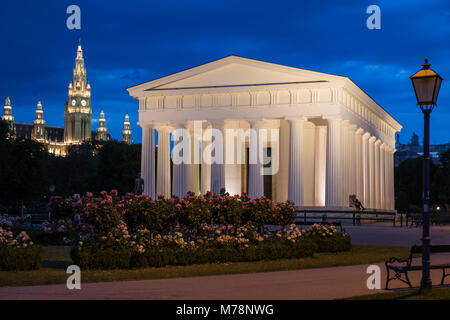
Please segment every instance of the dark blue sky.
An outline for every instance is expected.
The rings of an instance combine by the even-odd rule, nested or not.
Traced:
[[[15,121],[30,122],[34,120],[37,100],[42,99],[47,125],[63,125],[63,106],[67,96],[67,87],[71,79],[78,39],[81,35],[89,79],[92,89],[93,119],[98,119],[101,107],[105,110],[108,128],[114,138],[120,139],[125,111],[130,111],[134,142],[141,142],[141,130],[136,124],[138,118],[138,102],[128,96],[127,87],[231,54],[269,61],[287,65],[349,76],[402,124],[401,140],[404,144],[415,130],[422,138],[423,118],[416,104],[409,76],[419,69],[425,57],[429,58],[432,66],[444,79],[436,110],[432,115],[431,143],[450,142],[450,3],[446,0],[337,1],[333,0],[297,1],[226,1],[222,0],[194,1],[75,1],[43,1],[7,0],[0,3],[0,71],[0,87],[1,107],[6,96],[11,96]],[[81,30],[67,30],[66,25],[66,8],[72,4],[80,5],[82,18]],[[381,30],[367,30],[366,25],[366,9],[371,3],[381,7]],[[94,121],[92,129],[96,130],[98,123]]]

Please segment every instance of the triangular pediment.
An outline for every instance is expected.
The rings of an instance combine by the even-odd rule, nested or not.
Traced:
[[[257,60],[234,56],[230,56],[218,60],[145,83],[128,89],[130,93],[135,92],[169,90],[176,90],[202,88],[233,87],[234,86],[251,86],[281,84],[294,84],[303,83],[326,82],[337,80],[342,80],[343,77],[339,76],[286,66]]]
[[[296,75],[288,73],[265,69],[265,68],[246,65],[241,63],[230,63],[230,64],[183,79],[159,86],[153,89],[167,89],[201,87],[231,86],[254,85],[304,82],[316,81],[319,79],[302,75]]]

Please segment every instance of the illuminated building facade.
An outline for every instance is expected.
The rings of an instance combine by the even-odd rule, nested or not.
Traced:
[[[4,104],[2,120],[7,121],[10,125],[11,130],[15,136],[32,139],[45,144],[49,153],[62,156],[66,155],[67,147],[74,144],[79,144],[85,141],[107,141],[112,139],[106,128],[106,120],[102,109],[99,121],[99,127],[97,131],[92,131],[91,87],[87,79],[87,74],[81,44],[79,44],[77,48],[73,78],[68,87],[68,99],[65,104],[64,109],[64,127],[48,126],[44,119],[44,109],[41,100],[37,105],[35,119],[33,123],[14,122],[11,100],[7,97]],[[129,129],[129,118],[127,113],[124,127],[128,126],[128,130],[124,136],[131,144],[131,132]]]
[[[139,101],[139,124],[142,128],[142,149],[141,174],[144,181],[144,193],[154,197],[161,194],[165,196],[190,191],[203,194],[207,191],[218,192],[222,187],[232,194],[248,193],[252,197],[266,196],[276,201],[292,200],[301,209],[313,209],[348,210],[354,195],[368,209],[388,211],[394,210],[394,169],[395,135],[403,127],[348,77],[312,71],[236,56],[229,56],[224,58],[128,88],[129,94]],[[187,141],[192,143],[191,154],[202,154],[202,159],[174,165],[172,171],[170,161],[173,153],[170,146],[174,132],[179,132],[181,127],[186,133]],[[266,175],[263,156],[270,153],[271,166],[278,169]],[[201,134],[208,128],[220,133],[223,141]],[[237,134],[251,131],[256,133],[247,135],[240,145],[235,143]],[[272,137],[257,148],[251,147],[260,144],[259,131]],[[234,155],[239,155],[239,150],[244,162],[234,160]],[[255,164],[249,165],[249,159],[260,159]],[[217,150],[225,156],[217,158]],[[210,161],[213,155],[218,162]],[[156,153],[156,131],[158,136]]]
[[[122,142],[129,144],[131,144],[133,143],[132,138],[132,133],[130,129],[130,125],[129,116],[127,112],[126,114],[124,124],[124,129],[122,132]]]

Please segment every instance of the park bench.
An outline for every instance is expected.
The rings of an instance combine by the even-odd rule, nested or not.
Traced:
[[[431,213],[430,216],[430,224],[433,225],[446,225],[450,224],[450,215],[447,213]],[[408,227],[408,219],[409,221],[409,226],[412,227],[418,227],[422,225],[423,221],[423,213],[410,213],[405,217],[407,217],[406,224]]]
[[[406,259],[401,259],[394,257],[390,258],[387,262],[385,262],[387,273],[386,287],[385,288],[387,291],[390,280],[399,280],[409,285],[410,289],[412,286],[408,276],[408,272],[413,271],[418,271],[422,270],[422,265],[413,265],[412,261],[415,254],[422,254],[422,246],[413,245],[411,249],[409,257]],[[446,269],[450,267],[450,262],[448,263],[431,265],[429,269],[441,269],[442,271],[441,285],[443,285],[446,277],[450,275],[450,273],[446,275]],[[430,247],[430,253],[450,253],[450,245],[435,245]],[[390,270],[395,274],[392,278],[390,275]],[[405,275],[403,280],[402,275]]]
[[[394,227],[396,226],[396,212],[372,211],[365,211],[350,210],[344,211],[322,210],[298,210],[296,216],[295,221],[302,221],[306,224],[307,222],[312,220],[315,221],[319,219],[324,220],[331,221],[329,220],[336,221],[336,220],[343,221],[348,220],[352,221],[352,225],[360,225],[362,221],[387,222],[392,222]],[[319,213],[323,216],[318,216]]]

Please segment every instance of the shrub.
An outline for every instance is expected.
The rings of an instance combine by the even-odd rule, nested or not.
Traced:
[[[66,245],[65,239],[73,236],[73,234],[64,232],[46,232],[38,230],[30,230],[28,231],[27,231],[32,239],[33,239],[34,243],[41,245]]]
[[[100,197],[94,198],[92,194],[88,194],[83,199],[79,201],[79,206],[83,209],[80,209],[83,221],[88,224],[93,226],[98,233],[102,234],[110,232],[118,227],[122,222],[122,207],[118,205],[117,191],[113,190],[110,195],[106,191],[102,191]]]
[[[351,237],[345,234],[339,233],[330,238],[321,238],[315,239],[315,243],[317,244],[318,248],[318,252],[332,252],[330,253],[348,251],[351,249]]]
[[[35,246],[28,234],[24,231],[22,231],[18,234],[14,235],[13,231],[7,230],[0,227],[0,270],[31,270],[39,268],[42,262],[42,248],[38,246]]]
[[[179,248],[157,247],[150,248],[141,253],[135,251],[131,248],[121,247],[93,247],[73,248],[71,254],[73,261],[83,269],[113,269],[155,267],[162,267],[168,265],[187,265],[203,263],[232,262],[240,262],[311,257],[317,248],[317,245],[311,239],[305,239],[293,244],[271,242],[245,247],[199,248]]]
[[[53,219],[67,219],[65,218],[73,219],[75,214],[74,209],[76,204],[78,200],[74,198],[70,197],[69,198],[65,198],[58,196],[55,196],[51,197],[49,205],[50,209],[50,217]]]
[[[42,263],[42,247],[38,246],[16,247],[0,245],[0,270],[12,270],[16,271],[21,270],[30,270],[39,269]]]
[[[343,232],[338,232],[334,226],[330,225],[323,225],[315,224],[309,229],[305,232],[305,236],[309,237],[317,243],[318,247],[318,252],[337,252],[346,251],[350,250],[351,246],[351,237],[347,233]]]
[[[132,267],[130,264],[132,252],[128,247],[116,246],[106,247],[101,246],[97,247],[84,248],[81,250],[78,248],[71,248],[71,257],[74,263],[84,270],[91,269],[124,269]]]

